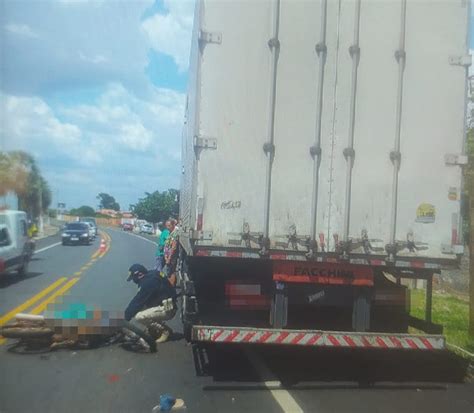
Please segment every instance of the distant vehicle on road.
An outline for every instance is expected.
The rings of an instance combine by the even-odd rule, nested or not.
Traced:
[[[76,222],[72,223],[68,223],[63,230],[62,235],[62,245],[75,244],[81,244],[90,245],[92,241],[92,238],[90,234],[90,227],[87,223],[83,222]]]
[[[92,217],[82,217],[81,219],[80,217],[80,222],[84,222],[88,223],[93,226],[94,232],[94,236],[95,238],[98,234],[98,229],[96,219]]]
[[[20,275],[27,274],[28,266],[32,256],[34,248],[34,243],[28,235],[27,220],[26,212],[11,210],[0,211],[0,276],[12,272],[16,272]]]
[[[133,225],[130,223],[124,223],[122,226],[123,231],[133,231]]]
[[[150,234],[152,235],[154,234],[154,230],[153,225],[149,224],[142,224],[140,228],[140,233],[146,234]]]
[[[85,224],[89,227],[89,231],[90,239],[93,240],[95,239],[96,235],[96,229],[93,224],[89,222],[85,222]]]

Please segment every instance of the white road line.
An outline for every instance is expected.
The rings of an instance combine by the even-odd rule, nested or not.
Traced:
[[[268,368],[256,355],[252,350],[247,349],[246,352],[247,357],[253,365],[260,377],[264,380],[263,385],[268,389],[275,400],[277,402],[284,412],[293,413],[303,413],[304,411],[298,404],[291,394],[287,390],[281,389],[274,389],[274,387],[282,386],[281,382],[277,380],[274,380],[274,375]]]
[[[133,233],[131,232],[125,231],[121,231],[113,229],[112,230],[116,232],[121,232],[135,237],[146,241],[155,245],[159,245],[156,242],[152,241],[147,238],[141,236]]]
[[[128,234],[137,238],[139,238],[155,245],[157,245],[157,243],[139,235],[137,235],[133,233],[130,233]]]
[[[63,244],[60,242],[53,244],[49,246],[42,248],[38,250],[35,250],[34,254],[40,253],[49,249],[57,246]]]

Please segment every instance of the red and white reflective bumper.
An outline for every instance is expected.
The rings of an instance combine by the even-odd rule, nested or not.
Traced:
[[[319,347],[342,347],[349,348],[425,350],[443,350],[446,346],[444,337],[440,335],[421,335],[373,333],[339,332],[308,330],[290,330],[260,329],[229,327],[193,326],[193,340],[202,342],[267,344],[280,345],[295,345]]]

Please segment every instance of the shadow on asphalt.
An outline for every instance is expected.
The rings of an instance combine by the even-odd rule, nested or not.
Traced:
[[[168,342],[171,342],[180,341],[184,339],[184,334],[177,332],[173,332],[170,337],[169,336]]]
[[[44,273],[38,272],[29,272],[27,275],[23,276],[18,275],[14,273],[5,275],[0,278],[0,289],[6,288],[12,285],[37,277],[42,275]]]
[[[370,351],[343,349],[286,348],[282,347],[261,346],[251,349],[256,355],[273,374],[272,380],[279,380],[283,387],[312,388],[343,388],[366,387],[402,389],[407,388],[414,388],[412,383],[427,383],[424,387],[445,389],[438,383],[459,383],[465,381],[469,365],[468,361],[450,352]],[[241,346],[200,346],[194,345],[193,349],[196,371],[199,376],[211,376],[215,382],[223,383],[240,382],[262,382],[262,378],[257,373],[251,362],[247,359],[246,352]],[[397,383],[384,386],[380,383]],[[252,390],[259,387],[249,386]]]

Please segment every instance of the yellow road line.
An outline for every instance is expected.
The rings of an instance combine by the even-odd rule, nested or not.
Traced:
[[[105,238],[107,244],[104,251],[97,250],[91,257],[91,260],[80,269],[82,270],[73,274],[77,277],[71,279],[54,293],[30,311],[31,314],[41,314],[55,298],[67,292],[79,280],[79,276],[94,263],[105,255],[109,251],[110,247],[111,238],[109,234],[101,231],[101,235]],[[15,315],[27,309],[32,306],[38,301],[50,293],[67,280],[67,277],[62,277],[43,290],[6,314],[0,318],[0,326],[6,323],[16,316]],[[0,337],[0,345],[5,343],[6,339]]]
[[[30,314],[39,314],[43,312],[47,307],[47,305],[51,303],[56,297],[65,293],[78,281],[79,281],[79,278],[72,278],[65,284],[47,299],[40,304],[32,310],[31,309]]]
[[[67,280],[66,276],[57,280],[52,284],[46,288],[41,291],[40,292],[9,312],[0,318],[0,326],[6,323],[10,320],[15,317],[16,314],[21,312],[25,310],[34,304],[56,288]]]

